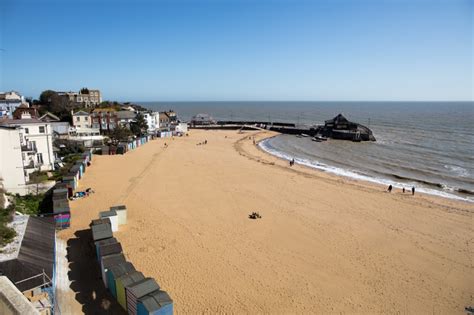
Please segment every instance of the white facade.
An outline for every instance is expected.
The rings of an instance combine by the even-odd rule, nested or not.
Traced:
[[[91,117],[89,113],[82,111],[78,111],[80,112],[72,113],[72,116],[73,126],[77,128],[91,128],[92,126],[92,122]]]
[[[7,192],[25,194],[26,186],[26,179],[23,165],[22,152],[20,141],[20,129],[16,127],[12,127],[0,126],[0,184]]]
[[[176,133],[177,132],[186,133],[188,132],[188,124],[184,122],[182,123],[178,123],[175,128]]]
[[[11,118],[12,118],[12,115],[16,108],[25,103],[24,97],[18,93],[14,91],[9,91],[11,92],[0,92],[0,118],[4,117]]]
[[[159,117],[159,112],[154,112],[150,113],[147,112],[142,114],[147,122],[148,128],[148,132],[152,133],[159,129],[160,124]]]
[[[35,171],[45,171],[54,170],[53,136],[53,131],[49,122],[45,122],[35,119],[13,119],[11,120],[6,120],[1,123],[5,126],[14,126],[19,128],[20,132],[20,143],[22,151],[22,156],[24,168],[27,174],[29,174]]]
[[[100,129],[92,128],[71,128],[69,132],[69,140],[82,142],[83,145],[88,148],[93,146],[99,142],[103,145],[104,136],[100,135]]]

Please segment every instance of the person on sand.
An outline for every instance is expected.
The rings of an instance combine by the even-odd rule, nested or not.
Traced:
[[[391,193],[393,187],[391,186],[393,185],[389,185],[388,188],[388,192]]]
[[[207,144],[207,140],[206,141],[205,139],[204,144]]]
[[[404,194],[405,192],[405,188],[403,186],[402,191]]]
[[[412,195],[416,194],[415,193],[415,187],[413,186],[411,190],[412,191]]]

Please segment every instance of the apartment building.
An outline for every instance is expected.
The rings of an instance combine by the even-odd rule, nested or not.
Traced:
[[[92,125],[93,125],[91,115],[90,113],[83,111],[80,111],[76,112],[71,112],[73,126],[77,128],[93,128]]]
[[[28,183],[30,174],[36,171],[47,171],[54,170],[53,133],[50,123],[31,118],[29,119],[5,119],[0,122],[1,135],[0,148],[1,153],[0,170],[0,176],[2,177],[4,188],[13,192],[24,193],[25,189],[25,184]],[[23,176],[22,180],[20,174]]]
[[[56,92],[59,96],[67,98],[69,101],[85,107],[92,107],[98,105],[102,102],[102,98],[100,90],[95,90],[83,89],[78,92],[71,92],[73,91],[65,92]]]

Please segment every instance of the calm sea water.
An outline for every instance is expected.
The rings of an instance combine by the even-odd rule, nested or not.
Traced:
[[[348,119],[369,126],[378,141],[358,143],[334,140],[318,143],[306,138],[299,138],[289,135],[281,135],[264,141],[260,145],[263,149],[277,156],[288,159],[295,158],[295,162],[344,176],[385,184],[392,184],[396,188],[416,186],[417,191],[474,202],[474,102],[175,102],[171,103],[151,102],[143,102],[143,106],[155,110],[175,109],[182,120],[188,120],[197,113],[209,113],[217,120],[257,120],[287,122],[292,122],[302,125],[318,125],[340,113],[344,114]]]

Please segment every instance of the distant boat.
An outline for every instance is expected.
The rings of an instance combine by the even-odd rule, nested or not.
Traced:
[[[302,133],[301,136],[302,137],[311,137],[307,134]]]
[[[302,135],[298,134],[295,136],[298,138],[302,138]]]

